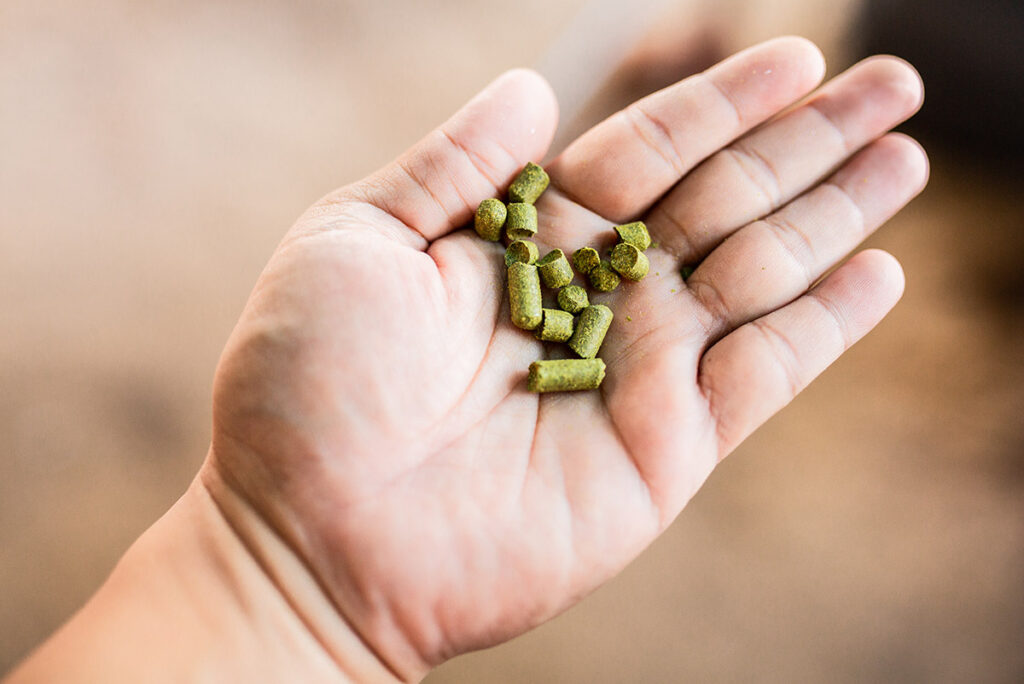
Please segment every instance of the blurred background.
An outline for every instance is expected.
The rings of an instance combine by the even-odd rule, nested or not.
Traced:
[[[1014,0],[835,0],[655,0],[632,2],[539,0],[409,3],[387,1],[3,0],[0,14],[0,672],[7,670],[85,601],[129,544],[181,494],[208,450],[210,381],[221,348],[264,262],[293,219],[321,194],[381,166],[439,123],[500,71],[520,64],[540,68],[562,99],[561,142],[631,99],[676,80],[756,41],[784,33],[806,34],[825,50],[832,75],[872,51],[898,53],[919,66],[928,94],[925,109],[906,130],[924,140],[933,161],[931,186],[869,242],[896,253],[907,269],[907,295],[885,322],[723,463],[669,531],[619,577],[566,614],[507,645],[454,660],[430,676],[429,682],[817,681],[937,681],[1016,682],[1024,680],[1024,224],[1022,166],[1024,6]]]

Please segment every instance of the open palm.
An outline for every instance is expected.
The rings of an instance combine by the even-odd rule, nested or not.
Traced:
[[[882,318],[900,296],[903,275],[892,256],[871,250],[856,255],[819,283],[815,282],[924,186],[928,163],[917,145],[902,135],[882,135],[920,106],[921,86],[913,70],[891,57],[863,62],[805,99],[824,73],[819,52],[803,39],[779,39],[753,48],[631,106],[584,134],[548,166],[553,184],[538,202],[540,249],[611,245],[613,224],[643,218],[653,235],[650,276],[593,298],[616,313],[601,353],[609,371],[600,391],[537,395],[525,391],[527,365],[553,351],[509,323],[501,246],[481,241],[467,225],[478,202],[500,194],[526,161],[543,158],[555,128],[556,110],[549,88],[535,73],[519,70],[502,76],[435,132],[387,168],[326,198],[307,212],[284,239],[259,281],[217,369],[213,450],[207,479],[227,483],[297,555],[338,613],[394,672],[409,678],[457,653],[507,640],[561,611],[620,570],[670,523],[720,459]],[[697,266],[687,282],[679,274],[683,265]]]

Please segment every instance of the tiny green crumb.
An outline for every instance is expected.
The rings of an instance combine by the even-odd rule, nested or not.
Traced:
[[[627,315],[626,318],[627,321],[629,322],[633,321],[632,320],[631,316]]]

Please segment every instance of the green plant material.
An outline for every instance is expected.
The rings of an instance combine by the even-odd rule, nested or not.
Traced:
[[[507,216],[507,210],[505,204],[495,197],[484,200],[479,204],[474,217],[474,229],[480,237],[489,241],[499,241]]]
[[[606,364],[599,358],[586,359],[540,360],[532,363],[529,368],[527,383],[529,392],[573,391],[598,389],[605,375]]]
[[[580,315],[576,323],[574,332],[568,343],[569,347],[582,358],[589,359],[595,358],[613,319],[613,312],[606,306],[598,304],[587,307]]]
[[[559,309],[550,309],[544,308],[542,312],[542,321],[535,331],[536,337],[542,341],[565,342],[572,336],[574,327],[574,319],[572,314]]]
[[[617,288],[621,280],[619,275],[613,270],[609,261],[605,260],[601,260],[598,266],[589,272],[588,276],[591,286],[596,290],[602,292],[609,292]]]
[[[508,267],[508,284],[511,319],[515,326],[525,330],[533,330],[542,322],[542,300],[539,275],[536,266],[515,262]]]
[[[505,263],[507,267],[515,263],[533,264],[538,260],[539,250],[534,242],[527,240],[516,240],[510,244],[506,249],[505,256]]]
[[[642,251],[646,250],[651,244],[651,239],[646,226],[642,221],[637,221],[614,227],[622,242],[632,244]]]
[[[542,283],[549,288],[557,289],[567,285],[571,282],[574,276],[573,270],[563,251],[559,249],[554,249],[537,262]]]
[[[612,250],[610,262],[612,268],[624,277],[634,281],[639,281],[647,275],[650,265],[647,256],[634,245],[627,242],[620,242]]]
[[[683,266],[680,270],[680,274],[684,282],[688,280],[695,270],[692,266]]]
[[[557,294],[557,300],[560,308],[569,313],[574,315],[579,313],[589,306],[589,299],[585,289],[576,285],[570,285],[561,288]]]
[[[589,247],[584,247],[575,251],[572,256],[572,264],[579,273],[586,275],[599,265],[601,260],[599,254],[596,249]]]
[[[533,204],[540,196],[548,186],[550,180],[548,175],[541,166],[529,161],[511,184],[508,191],[510,202]]]
[[[536,235],[538,228],[537,210],[532,204],[518,203],[511,203],[507,205],[506,234],[510,240],[529,239]]]

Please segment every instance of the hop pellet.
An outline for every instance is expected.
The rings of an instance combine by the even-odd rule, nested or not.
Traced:
[[[542,167],[529,161],[510,186],[508,192],[510,202],[533,204],[537,200],[547,187],[550,181],[549,177]]]
[[[638,281],[645,277],[649,270],[649,261],[646,255],[633,244],[628,242],[620,242],[613,248],[610,258],[611,267],[622,276],[634,281]]]
[[[591,286],[596,290],[603,292],[609,292],[615,290],[619,285],[621,280],[619,275],[613,269],[609,261],[605,260],[601,260],[598,266],[591,270],[588,276]]]
[[[559,309],[542,309],[542,322],[535,330],[536,337],[542,341],[559,342],[566,342],[572,336],[574,328],[574,319],[572,314]]]
[[[557,289],[567,285],[572,281],[574,274],[567,258],[561,249],[555,249],[536,262],[539,270],[542,283],[552,289]]]
[[[515,262],[509,266],[507,270],[511,320],[515,326],[525,330],[533,330],[542,322],[542,298],[540,286],[540,281],[536,266]]]
[[[507,215],[505,227],[507,237],[511,240],[529,239],[536,235],[538,228],[538,221],[537,210],[532,204],[520,203],[509,203],[507,207]]]
[[[528,370],[527,387],[530,392],[569,391],[598,389],[604,377],[606,368],[603,360],[596,358],[588,359],[541,360],[532,363]]]
[[[576,285],[569,285],[560,289],[557,295],[557,301],[561,309],[573,315],[577,314],[589,306],[589,299],[585,289]]]
[[[591,271],[599,265],[601,261],[600,256],[596,249],[589,247],[583,247],[575,251],[572,256],[572,263],[576,271],[584,275],[588,275]]]
[[[507,267],[517,262],[530,265],[536,263],[539,253],[536,244],[528,240],[515,240],[506,248],[504,260]]]
[[[507,210],[505,204],[496,198],[490,198],[484,200],[479,204],[474,217],[474,229],[480,237],[489,241],[496,241],[500,240],[507,216]]]
[[[569,347],[582,358],[589,359],[595,358],[613,319],[613,312],[606,306],[598,304],[587,307],[580,315],[576,323],[574,332],[568,343]]]
[[[631,244],[641,251],[647,250],[651,243],[651,239],[646,226],[642,221],[637,221],[614,227],[615,230],[618,234],[621,241]]]

